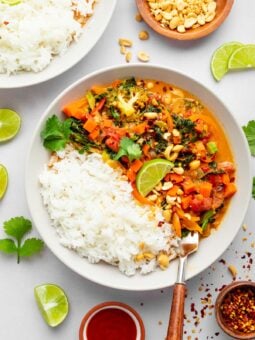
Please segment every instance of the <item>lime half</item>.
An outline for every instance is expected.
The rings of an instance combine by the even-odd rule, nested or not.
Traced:
[[[8,184],[8,174],[7,170],[4,166],[0,164],[0,200],[2,199],[5,194]]]
[[[145,162],[144,164],[138,173],[136,180],[136,185],[138,190],[141,195],[145,196],[164,178],[166,174],[170,172],[174,165],[172,162],[162,159],[156,159]]]
[[[255,46],[254,44],[250,44],[238,48],[238,49],[234,51],[229,60],[228,67],[230,69],[240,69],[251,68],[255,68]]]
[[[0,109],[0,142],[4,142],[9,140],[16,136],[20,128],[21,124],[21,119],[19,115],[15,111],[8,109]]]
[[[66,294],[59,286],[52,284],[44,284],[42,285],[36,286],[34,290],[35,298],[37,302],[39,309],[46,323],[51,327],[55,327],[62,323],[68,314],[69,306]]]
[[[212,57],[211,64],[211,70],[214,77],[219,82],[228,71],[228,66],[229,60],[234,51],[235,51],[244,45],[238,42],[230,42],[222,45],[215,51]]]

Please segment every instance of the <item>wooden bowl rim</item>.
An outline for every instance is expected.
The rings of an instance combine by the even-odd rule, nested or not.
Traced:
[[[155,19],[151,13],[148,5],[147,0],[136,0],[137,5],[138,9],[144,20],[152,29],[158,33],[171,39],[180,40],[184,41],[187,40],[192,40],[199,39],[208,35],[216,30],[225,20],[229,14],[231,10],[235,0],[224,0],[225,4],[222,10],[218,14],[214,20],[206,24],[195,29],[191,29],[183,33],[179,33],[178,31],[165,28],[160,25]]]
[[[255,282],[251,281],[236,281],[229,284],[223,288],[221,292],[218,295],[215,304],[215,313],[216,319],[219,325],[224,332],[236,339],[246,340],[255,338],[255,331],[251,333],[247,334],[243,334],[239,332],[237,332],[227,327],[222,319],[222,317],[220,311],[220,307],[223,300],[228,293],[233,290],[237,288],[244,287],[250,287],[254,289],[255,289]]]
[[[98,312],[104,308],[105,307],[113,307],[111,308],[118,307],[122,307],[125,311],[125,309],[129,311],[134,317],[138,322],[140,328],[141,334],[141,336],[139,340],[145,340],[145,329],[143,321],[141,317],[138,312],[128,305],[124,303],[120,302],[112,301],[108,301],[99,304],[90,309],[85,315],[82,320],[80,325],[79,332],[79,340],[84,340],[84,338],[83,334],[84,328],[89,318],[93,313]]]

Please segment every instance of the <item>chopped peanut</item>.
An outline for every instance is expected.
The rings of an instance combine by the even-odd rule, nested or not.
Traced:
[[[146,31],[141,31],[139,34],[139,39],[142,40],[148,40],[149,38],[149,33]]]
[[[173,0],[169,1],[165,0],[147,0],[152,14],[153,14],[156,21],[160,22],[161,26],[168,28],[172,30],[176,30],[180,33],[185,33],[186,30],[193,29],[197,27],[202,26],[210,22],[214,19],[216,15],[217,5],[216,0]]]

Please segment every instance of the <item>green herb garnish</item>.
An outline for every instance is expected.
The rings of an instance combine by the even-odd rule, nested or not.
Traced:
[[[41,133],[42,138],[44,147],[51,151],[58,151],[64,149],[67,144],[68,143],[72,142],[80,144],[81,148],[81,152],[88,151],[92,147],[98,146],[88,138],[88,134],[83,127],[83,122],[75,118],[69,118],[65,121],[61,121],[56,115],[54,115],[48,119],[44,128]]]
[[[253,177],[253,181],[252,194],[253,199],[255,199],[255,177]]]
[[[120,86],[121,87],[124,89],[129,89],[136,86],[136,81],[134,77],[127,79],[122,82]]]
[[[155,135],[155,139],[157,143],[155,146],[155,150],[157,153],[161,153],[165,150],[168,145],[168,141],[163,138],[163,134],[164,134],[162,130],[161,130],[159,126],[155,125],[154,127]]]
[[[204,231],[209,223],[213,222],[214,220],[214,218],[213,218],[216,213],[214,210],[210,210],[206,212],[203,216],[201,222],[202,224],[201,225],[202,231]]]
[[[71,123],[70,127],[70,131],[69,140],[66,142],[73,142],[78,143],[81,148],[80,150],[83,154],[83,152],[87,152],[89,151],[91,147],[97,147],[98,145],[89,139],[87,131],[83,128],[83,123],[82,121],[75,118],[70,118]]]
[[[64,121],[62,121],[55,115],[51,116],[46,122],[45,126],[41,133],[41,136],[43,140],[43,143],[44,147],[51,151],[58,151],[65,148],[66,145],[69,140],[69,137],[71,133],[71,119],[68,119]]]
[[[243,126],[243,130],[246,136],[250,149],[252,156],[255,156],[255,120],[252,120],[248,122],[247,126]]]
[[[173,114],[173,119],[176,130],[177,129],[183,134],[187,134],[193,132],[194,129],[196,125],[192,120],[184,118],[182,116],[175,114]]]
[[[132,161],[141,157],[142,153],[140,146],[131,139],[126,137],[124,137],[123,139],[122,137],[120,144],[120,148],[117,154],[114,159],[117,160],[123,156],[127,156],[128,157],[130,161]]]
[[[22,240],[25,235],[26,234],[31,231],[32,227],[31,221],[22,217],[16,217],[4,222],[3,228],[6,234],[12,238],[0,239],[0,251],[6,254],[16,254],[17,258],[17,263],[19,263],[21,257],[29,257],[40,252],[43,249],[44,245],[43,241],[39,239],[33,238],[26,239],[22,245]]]
[[[182,229],[181,236],[181,238],[183,238],[189,235],[190,231],[186,229]]]

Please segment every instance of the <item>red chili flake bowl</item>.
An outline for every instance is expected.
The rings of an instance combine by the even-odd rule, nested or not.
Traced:
[[[224,332],[236,339],[242,339],[240,340],[249,339],[255,339],[255,330],[248,333],[243,332],[239,329],[235,330],[230,324],[230,320],[227,320],[226,315],[226,310],[231,311],[232,306],[229,302],[231,297],[234,298],[233,303],[236,303],[236,309],[239,313],[240,309],[240,306],[237,301],[241,301],[242,304],[244,300],[238,300],[238,297],[242,295],[242,298],[244,298],[244,292],[249,291],[254,292],[255,297],[255,282],[247,281],[236,281],[224,287],[224,288],[219,294],[216,300],[215,307],[215,311],[216,319],[219,325]],[[240,326],[241,315],[236,321],[236,325]],[[236,320],[231,319],[231,322],[234,322]],[[254,320],[254,317],[249,318]]]
[[[122,340],[130,339],[135,340],[145,340],[145,330],[143,322],[139,314],[132,308],[124,303],[111,301],[109,302],[102,303],[94,307],[83,317],[79,331],[79,340],[117,339]]]

